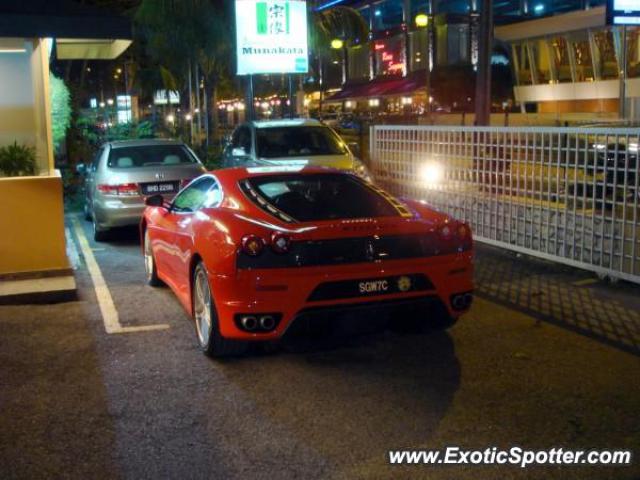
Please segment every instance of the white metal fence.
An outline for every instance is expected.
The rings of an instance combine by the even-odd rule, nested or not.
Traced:
[[[438,209],[470,223],[477,240],[594,271],[599,274],[640,283],[639,161],[640,129],[513,127],[396,126],[381,125],[371,127],[370,136],[371,169],[379,185],[398,195],[421,199]]]

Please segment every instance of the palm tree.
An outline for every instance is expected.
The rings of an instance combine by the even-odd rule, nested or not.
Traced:
[[[310,34],[310,45],[317,58],[317,70],[316,75],[319,84],[320,94],[319,110],[321,111],[324,92],[324,66],[332,54],[331,41],[336,38],[345,39],[362,43],[368,39],[369,27],[361,15],[353,8],[342,6],[337,6],[329,9],[318,11],[312,11],[310,18],[311,22],[309,26]]]
[[[218,125],[215,104],[219,87],[228,79],[231,53],[230,42],[232,35],[230,15],[225,2],[213,2],[209,0],[142,0],[135,16],[147,54],[152,60],[156,72],[147,76],[147,80],[152,80],[152,88],[158,88],[158,82],[167,90],[179,90],[184,93],[188,90],[190,74],[193,66],[198,65],[200,71],[203,75],[207,108],[206,137],[208,145],[211,131],[215,140],[218,136]],[[198,78],[195,85],[199,85]]]

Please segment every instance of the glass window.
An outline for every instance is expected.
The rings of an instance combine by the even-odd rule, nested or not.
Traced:
[[[614,32],[610,29],[604,30],[593,32],[593,36],[595,47],[596,63],[596,67],[601,79],[613,79],[618,78],[618,64],[615,50],[613,34]]]
[[[196,163],[197,161],[183,145],[148,145],[144,146],[117,147],[111,149],[107,165],[111,168],[142,168]]]
[[[343,155],[347,153],[343,142],[329,128],[320,126],[299,126],[295,127],[279,127],[261,128],[256,130],[257,140],[257,155],[261,158],[284,158],[326,155]]]
[[[540,39],[534,40],[528,43],[535,60],[536,66],[537,83],[544,84],[549,83],[552,79],[550,61],[548,49],[544,39]]]
[[[532,73],[529,58],[527,44],[525,43],[517,43],[513,45],[513,56],[515,61],[514,65],[516,66],[516,76],[518,85],[530,85],[533,83],[532,78]]]
[[[369,50],[368,45],[363,45],[352,47],[347,49],[347,54],[349,69],[349,80],[364,80],[369,79]]]
[[[204,178],[197,180],[180,192],[176,197],[172,205],[172,209],[178,212],[193,212],[203,207],[209,198],[208,193],[211,188],[216,185],[216,181],[211,177],[204,177]]]
[[[578,32],[570,35],[569,41],[575,57],[576,69],[576,82],[594,81],[593,65],[589,41],[587,32]]]
[[[410,9],[411,15],[407,22],[414,26],[415,26],[415,17],[419,14],[430,14],[429,5],[429,0],[412,0]]]
[[[369,28],[371,25],[371,9],[369,6],[365,6],[365,7],[358,9],[358,11],[366,23],[366,24]]]
[[[286,214],[299,221],[317,221],[337,219],[382,217],[387,216],[397,216],[398,212],[386,199],[354,176],[343,174],[314,174],[310,175],[286,175],[259,177],[248,180],[252,188],[256,190],[270,203]]]
[[[636,27],[633,28],[627,27],[627,76],[631,78],[640,77],[640,28]]]
[[[403,16],[404,0],[386,0],[373,5],[374,25],[374,30],[383,30],[399,26],[403,23]]]
[[[554,64],[558,82],[572,82],[571,69],[568,46],[566,39],[561,36],[549,38],[550,46],[553,64]]]
[[[376,63],[376,76],[400,76],[403,74],[404,40],[403,35],[397,35],[384,40],[378,40],[374,42],[374,48]]]
[[[410,53],[410,70],[413,71],[425,69],[428,61],[427,29],[423,28],[409,33]]]
[[[469,25],[463,24],[449,24],[447,30],[447,64],[450,65],[464,64],[469,62],[470,44]]]

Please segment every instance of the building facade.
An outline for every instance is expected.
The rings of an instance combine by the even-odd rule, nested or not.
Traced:
[[[317,11],[345,6],[355,9],[369,27],[369,37],[363,40],[345,38],[343,45],[323,67],[324,88],[328,92],[325,101],[343,110],[372,110],[383,113],[438,111],[469,111],[473,110],[474,80],[477,61],[478,0],[383,0],[379,1],[331,0],[314,6]],[[640,75],[638,64],[638,28],[626,28],[626,68],[622,68],[624,39],[622,27],[606,28],[603,0],[506,0],[494,2],[495,44],[492,58],[494,83],[494,109],[511,108],[511,96],[524,110],[544,112],[593,111],[611,112],[620,110],[620,75],[626,75],[630,80],[623,85],[628,99],[636,96],[635,77]],[[626,116],[638,110],[634,100],[627,100]]]

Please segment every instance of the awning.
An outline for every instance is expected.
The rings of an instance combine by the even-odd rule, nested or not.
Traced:
[[[410,76],[388,80],[376,80],[363,84],[347,85],[338,92],[324,100],[327,102],[339,101],[351,99],[374,98],[396,96],[407,95],[411,94],[420,89],[426,89],[426,80],[424,71],[415,72]]]
[[[12,2],[0,2],[0,37],[29,38],[56,38],[58,59],[113,59],[120,55],[130,44],[133,38],[131,21],[124,17],[114,15],[95,7],[78,4],[69,0],[25,0]]]

